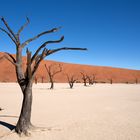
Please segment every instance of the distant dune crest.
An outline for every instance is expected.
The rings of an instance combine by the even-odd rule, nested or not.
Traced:
[[[95,80],[96,82],[107,83],[113,82],[111,83],[139,83],[140,81],[140,71],[138,70],[133,70],[118,68],[107,67],[99,66],[94,66],[75,64],[71,64],[67,63],[59,62],[44,60],[41,64],[36,74],[36,78],[37,82],[49,82],[49,79],[47,73],[45,69],[45,64],[48,65],[50,65],[54,63],[57,64],[61,64],[63,68],[62,72],[59,73],[55,78],[55,82],[67,82],[67,79],[66,74],[73,75],[75,75],[76,76],[78,80],[76,81],[81,82],[82,82],[82,77],[80,73],[81,72],[85,73],[86,75],[91,76],[95,75]],[[3,59],[4,60],[0,60],[0,82],[16,82],[16,78],[14,66],[9,62],[7,60]],[[23,64],[25,67],[26,63],[25,56],[24,58]],[[0,53],[0,58],[3,54],[4,53]]]

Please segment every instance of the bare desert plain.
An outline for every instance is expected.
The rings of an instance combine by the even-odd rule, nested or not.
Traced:
[[[23,136],[19,136],[12,130],[16,124],[20,111],[22,100],[22,94],[19,87],[16,83],[0,83],[0,107],[5,110],[0,110],[0,139],[3,140],[140,140],[140,84],[96,84],[92,86],[84,87],[83,84],[75,84],[73,89],[69,89],[68,84],[64,83],[63,84],[59,83],[55,84],[55,90],[49,90],[49,84],[38,84],[33,86],[33,95],[32,118],[32,122],[36,127],[42,127],[31,131],[31,135],[27,137]]]

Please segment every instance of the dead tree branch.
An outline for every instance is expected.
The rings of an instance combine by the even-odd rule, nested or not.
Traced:
[[[16,44],[16,42],[12,35],[7,31],[4,29],[0,27],[0,30],[8,35],[12,41]]]
[[[46,47],[46,45],[54,43],[59,43],[63,41],[64,40],[64,36],[62,36],[59,40],[51,41],[47,41],[40,46],[36,51],[32,57],[31,62],[33,62],[36,58],[38,54],[41,50],[42,49]],[[46,48],[45,52],[46,50],[46,57],[47,55],[48,50]]]
[[[79,73],[81,73],[83,82],[84,82],[84,86],[87,86],[87,82],[88,78],[87,74],[86,74],[82,72]]]
[[[54,76],[62,71],[62,65],[58,64],[59,65],[53,64],[47,67],[46,63],[45,66],[45,67],[49,77],[51,84],[50,89],[53,89],[54,87]]]
[[[93,85],[95,82],[96,75],[94,74],[90,75],[87,75],[87,80],[88,78],[89,85]]]
[[[30,22],[29,18],[27,16],[26,18],[27,22],[22,26],[21,27],[18,31],[17,34],[19,40],[20,33],[24,30],[24,29]]]
[[[61,48],[54,49],[52,50],[48,50],[48,52],[47,56],[51,54],[55,53],[62,50],[87,50],[87,48],[71,48],[67,47],[63,47]]]
[[[17,65],[16,62],[15,58],[9,53],[5,52],[5,53],[1,58],[0,56],[0,60],[5,59],[6,59],[15,66]]]
[[[14,38],[15,41],[17,41],[17,40],[16,36],[12,30],[9,26],[6,20],[2,17],[1,18],[1,19],[4,24],[8,30]]]
[[[74,77],[76,76],[72,75],[71,76],[67,74],[66,75],[70,88],[72,89],[74,85],[74,84],[78,79]]]
[[[39,34],[34,37],[31,38],[27,40],[23,43],[21,45],[22,49],[23,48],[31,42],[46,34],[51,33],[53,33],[59,30],[60,28],[61,27],[57,28],[54,28],[48,31],[45,31]],[[46,46],[46,45],[45,44],[45,46]]]

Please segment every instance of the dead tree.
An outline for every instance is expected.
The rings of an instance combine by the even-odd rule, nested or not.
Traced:
[[[49,80],[51,84],[50,89],[53,89],[54,87],[54,79],[55,75],[61,72],[62,71],[62,67],[59,63],[59,65],[54,64],[47,66],[45,63],[45,66],[47,73],[49,77]]]
[[[70,88],[72,89],[74,85],[74,84],[77,80],[78,79],[74,77],[74,75],[71,76],[67,74],[66,75]]]
[[[87,74],[86,74],[82,72],[81,72],[83,83],[84,81],[84,86],[87,86],[87,82],[88,78]]]
[[[87,75],[87,78],[89,85],[92,85],[92,78],[91,77]]]
[[[95,79],[96,77],[94,73],[93,75],[89,76],[87,74],[87,77],[89,85],[93,85],[95,83]]]
[[[59,43],[64,40],[64,36],[63,35],[60,39],[56,40],[45,41],[42,45],[40,45],[33,55],[32,55],[31,51],[27,48],[26,53],[27,64],[24,72],[23,69],[23,61],[22,56],[23,50],[28,44],[44,35],[58,31],[61,28],[54,28],[50,30],[41,32],[41,33],[29,39],[22,43],[20,37],[21,39],[21,33],[29,23],[30,22],[28,18],[27,17],[27,22],[19,29],[17,33],[14,33],[7,22],[3,17],[0,18],[3,23],[5,27],[6,28],[0,28],[0,32],[1,31],[8,35],[8,36],[12,41],[15,45],[16,49],[16,57],[14,57],[9,53],[5,53],[5,58],[7,58],[15,67],[17,81],[20,87],[23,94],[23,99],[21,111],[18,122],[17,122],[15,130],[18,134],[24,133],[22,134],[28,135],[28,130],[32,127],[31,122],[31,118],[32,98],[32,87],[34,79],[35,74],[40,64],[45,57],[62,50],[86,50],[86,48],[71,48],[65,47],[53,49],[47,49],[46,46],[50,44]]]

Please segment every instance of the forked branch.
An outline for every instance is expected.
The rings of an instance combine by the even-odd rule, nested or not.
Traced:
[[[72,90],[74,84],[78,79],[73,76],[75,75],[71,75],[71,76],[67,74],[66,74],[69,85]]]
[[[58,73],[60,73],[62,71],[62,67],[61,64],[58,64],[58,69],[57,70],[55,69],[54,71],[54,68],[55,64],[53,64],[47,67],[46,63],[45,66],[45,67],[50,77],[51,76],[52,77]]]
[[[82,79],[84,83],[84,86],[88,86],[86,85],[88,77],[87,74],[86,74],[82,72],[80,72],[82,76]]]
[[[64,40],[64,36],[62,36],[59,40],[51,41],[47,41],[40,46],[36,51],[32,57],[31,62],[32,63],[34,61],[38,54],[41,50],[42,49],[46,47],[46,45],[54,43],[59,43],[63,41]],[[46,52],[47,52],[47,51],[46,50]],[[47,56],[47,55],[46,54],[46,56]]]
[[[55,32],[59,30],[60,28],[59,26],[58,28],[54,28],[50,30],[46,31],[43,32],[37,35],[36,36],[29,39],[23,43],[22,42],[21,46],[23,49],[26,45],[40,37],[46,34]]]
[[[33,72],[34,74],[36,72],[40,63],[45,57],[49,55],[57,52],[63,50],[88,50],[85,48],[75,48],[63,47],[61,48],[60,48],[49,50],[45,48],[44,49],[40,55],[37,55],[41,49],[39,48],[35,53],[31,59],[31,64],[35,59],[35,64]]]
[[[50,83],[51,81],[51,85],[50,89],[53,89],[54,87],[54,76],[62,71],[62,67],[59,63],[57,67],[57,64],[54,64],[50,65],[47,67],[46,63],[45,66],[45,67],[47,71],[49,77]],[[55,68],[55,66],[56,66],[56,67]]]

